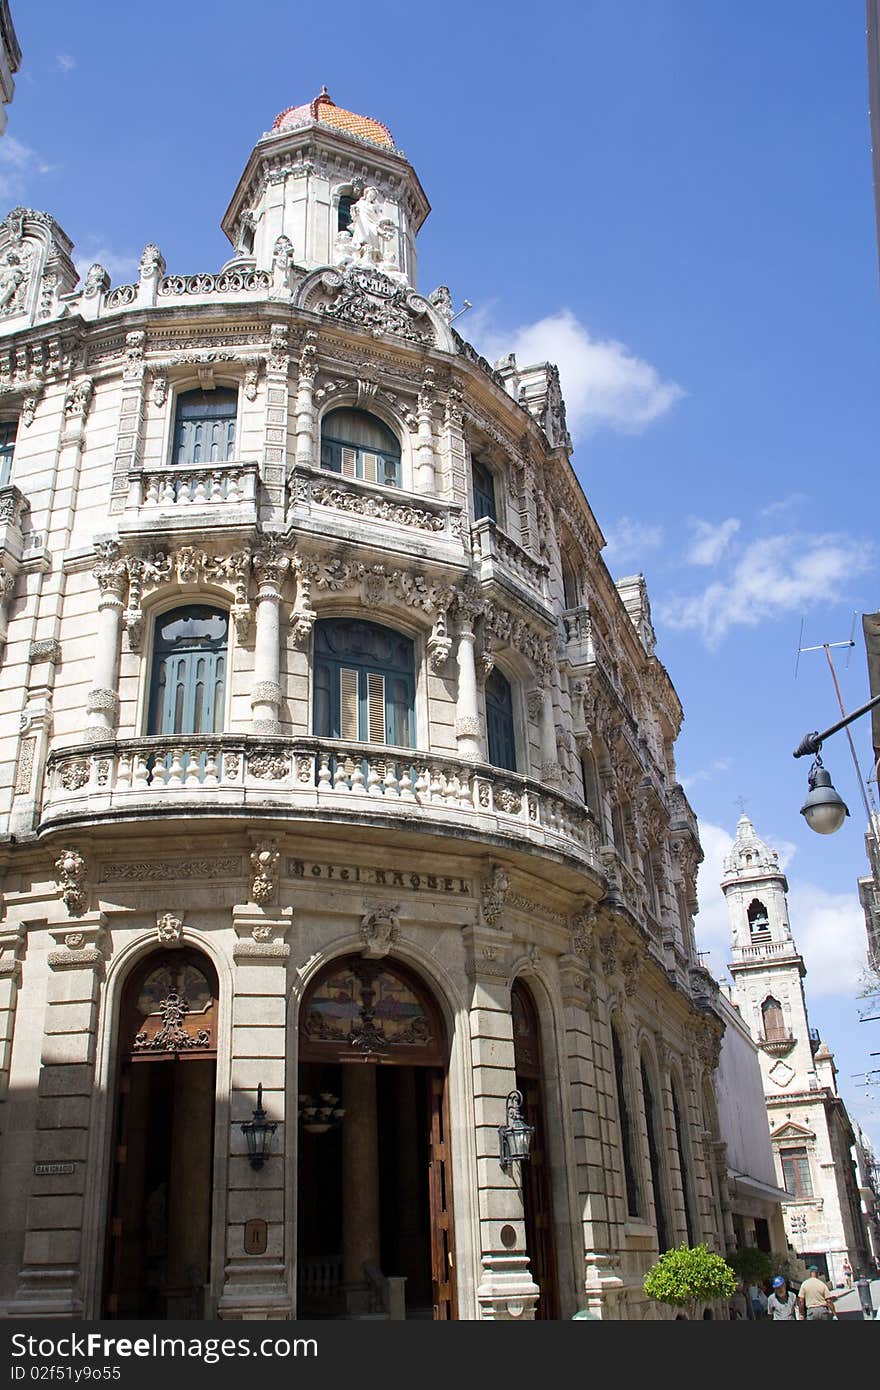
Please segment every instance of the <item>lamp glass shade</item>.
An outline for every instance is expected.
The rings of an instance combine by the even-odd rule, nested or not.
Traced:
[[[812,774],[810,780],[810,789],[800,812],[804,817],[809,827],[817,833],[825,835],[835,833],[842,825],[849,812],[846,805],[833,786],[830,775],[824,768],[818,768]]]

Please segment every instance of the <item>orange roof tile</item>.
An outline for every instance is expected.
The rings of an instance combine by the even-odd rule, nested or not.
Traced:
[[[384,124],[369,117],[359,115],[337,106],[332,100],[324,87],[318,97],[308,103],[288,108],[277,116],[272,127],[273,131],[291,129],[311,121],[327,124],[339,130],[389,149],[394,149],[394,141],[390,131]]]

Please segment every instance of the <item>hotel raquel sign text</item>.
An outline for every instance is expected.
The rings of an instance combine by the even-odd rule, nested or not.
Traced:
[[[289,859],[287,869],[289,877],[301,879],[344,881],[373,886],[407,888],[411,890],[470,895],[471,885],[469,880],[461,877],[408,872],[353,865],[338,865]]]

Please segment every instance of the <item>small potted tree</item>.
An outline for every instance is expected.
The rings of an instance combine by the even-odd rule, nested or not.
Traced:
[[[704,1243],[691,1248],[683,1244],[665,1252],[646,1274],[643,1283],[644,1292],[650,1298],[680,1310],[682,1317],[696,1319],[700,1305],[732,1297],[736,1287],[736,1278],[728,1263],[722,1256],[710,1251]]]

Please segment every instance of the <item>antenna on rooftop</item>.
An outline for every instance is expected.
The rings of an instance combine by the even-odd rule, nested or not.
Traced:
[[[847,715],[831,653],[832,648],[847,647],[847,667],[851,650],[855,646],[854,633],[857,614],[854,611],[849,640],[808,646],[801,645],[803,636],[804,620],[802,619],[798,651],[798,660],[801,653],[824,650],[828,662],[841,714],[845,720]],[[876,815],[873,793],[866,784],[859,765],[851,732],[848,726],[845,730],[867,819],[870,823],[872,819],[872,809]]]
[[[449,320],[450,324],[463,314],[473,307],[472,302],[466,299],[463,302],[463,307],[453,315],[451,319]]]

